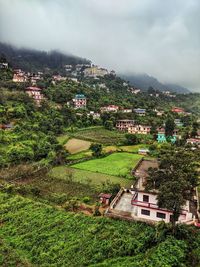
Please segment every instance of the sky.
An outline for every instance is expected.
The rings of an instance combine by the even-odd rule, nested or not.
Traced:
[[[0,0],[0,41],[9,43],[17,46],[38,49],[47,51],[56,49],[65,53],[69,53],[89,59],[94,63],[109,69],[113,69],[120,73],[146,73],[155,77],[162,82],[177,83],[190,89],[200,92],[200,0]]]

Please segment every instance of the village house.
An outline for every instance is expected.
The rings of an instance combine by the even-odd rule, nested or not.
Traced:
[[[180,114],[184,114],[185,112],[186,111],[182,108],[176,107],[174,107],[170,110],[174,113]]]
[[[122,120],[118,120],[116,123],[116,128],[121,131],[125,131],[124,132],[128,131],[128,128],[134,125],[134,120],[131,120],[126,119]]]
[[[176,126],[181,127],[183,126],[183,124],[180,119],[175,119],[174,122]]]
[[[42,89],[37,87],[35,87],[31,86],[33,87],[28,87],[26,88],[26,92],[29,96],[33,98],[37,105],[40,105],[42,100],[44,99],[43,93],[42,95],[41,93]]]
[[[109,106],[101,107],[100,110],[102,113],[105,112],[117,112],[119,110],[119,106],[113,105],[107,105]]]
[[[100,203],[104,205],[109,205],[110,203],[110,199],[111,201],[112,194],[104,193],[102,193],[99,195]]]
[[[146,114],[146,109],[145,109],[138,108],[134,109],[134,111],[137,115],[141,116],[145,116]]]
[[[67,78],[60,75],[53,75],[52,78],[54,81],[65,81]]]
[[[132,109],[124,109],[120,110],[120,112],[125,113],[132,113]]]
[[[200,145],[200,138],[189,138],[186,140],[187,144],[196,145]]]
[[[147,135],[145,134],[150,134],[151,128],[151,126],[143,125],[133,125],[129,127],[128,128],[128,133],[135,134],[143,134]]]
[[[156,115],[159,116],[163,116],[164,115],[164,111],[159,110],[155,109],[154,108],[154,112],[156,112]]]
[[[100,115],[101,117],[100,113],[94,112],[95,111],[90,111],[87,115],[88,117],[91,116],[94,118],[92,119],[100,119]]]
[[[159,128],[157,128],[157,139],[158,143],[163,143],[167,142],[167,138],[165,132],[165,128],[161,127]],[[180,138],[180,136],[178,134],[179,130],[178,129],[174,129],[173,134],[170,138],[170,141],[173,143],[175,143],[177,139],[177,137]]]
[[[77,94],[73,100],[75,109],[84,108],[86,108],[87,100],[85,96],[86,95],[81,94]]]
[[[97,66],[92,66],[90,67],[85,69],[84,72],[84,76],[87,77],[95,77],[100,76],[102,77],[108,74],[108,70],[103,68],[101,68]]]
[[[141,221],[149,223],[156,223],[162,221],[169,223],[172,219],[172,211],[158,206],[157,199],[158,191],[154,189],[155,190],[146,191],[145,187],[146,185],[146,180],[148,176],[148,168],[157,168],[159,163],[155,160],[150,160],[142,159],[133,171],[134,176],[137,178],[135,183],[131,187],[130,189],[121,189],[111,203],[109,208],[106,213],[106,216],[118,218],[127,218],[131,220]],[[178,219],[178,223],[194,223],[197,215],[195,208],[196,195],[194,195],[191,201],[186,201],[185,207],[182,207],[181,213]]]
[[[11,81],[16,82],[22,83],[20,82],[26,82],[27,81],[27,77],[25,73],[26,72],[24,72],[20,69],[16,69],[18,70],[14,70],[13,80]]]
[[[4,63],[0,63],[0,69],[8,69],[8,63],[6,62],[2,62]]]

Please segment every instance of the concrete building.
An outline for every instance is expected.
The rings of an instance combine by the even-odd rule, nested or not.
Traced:
[[[86,108],[87,103],[87,99],[86,99],[85,95],[81,94],[77,94],[73,100],[75,109],[84,108]]]
[[[134,109],[134,111],[137,115],[141,116],[145,116],[146,114],[146,109],[145,109],[138,108]]]
[[[105,112],[117,112],[119,110],[119,106],[113,105],[108,105],[110,106],[101,107],[100,110],[102,113]]]
[[[37,105],[40,105],[42,100],[44,99],[43,93],[42,95],[41,93],[42,89],[37,87],[27,87],[26,89],[26,93],[31,97],[33,98]]]
[[[128,133],[135,134],[143,134],[147,135],[145,134],[150,134],[151,128],[151,126],[141,125],[133,125],[129,127],[128,128]]]
[[[169,223],[172,219],[172,211],[158,206],[157,199],[158,191],[154,190],[146,191],[145,187],[146,185],[146,180],[148,176],[148,168],[158,168],[158,162],[155,160],[146,160],[142,159],[137,165],[133,172],[134,176],[137,178],[136,182],[132,185],[130,189],[126,189],[122,188],[121,189],[111,203],[110,206],[105,215],[110,217],[117,218],[132,220],[141,221],[153,224],[162,221]],[[179,217],[177,223],[182,223],[193,224],[197,218],[197,209],[198,203],[196,203],[197,197],[194,189],[194,194],[191,201],[186,201],[186,205],[182,207],[180,216]]]
[[[87,77],[91,77],[104,76],[108,74],[108,70],[103,68],[101,68],[97,66],[92,66],[90,67],[85,69],[84,72],[84,76]]]
[[[116,123],[116,128],[121,131],[125,131],[124,132],[128,131],[128,128],[134,125],[134,120],[125,119],[123,120],[118,120]]]

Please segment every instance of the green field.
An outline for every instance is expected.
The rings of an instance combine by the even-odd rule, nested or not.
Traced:
[[[125,140],[124,135],[123,133],[120,133],[116,131],[109,131],[102,127],[94,127],[96,128],[83,129],[71,134],[74,138],[81,139],[93,142],[100,143],[107,145],[119,144]]]
[[[66,144],[70,137],[68,136],[70,135],[63,134],[65,135],[61,135],[57,137],[58,142],[63,145]]]
[[[90,184],[94,186],[98,186],[102,184],[104,182],[109,181],[113,183],[118,183],[122,186],[126,187],[131,185],[132,181],[128,179],[110,175],[101,173],[93,172],[85,170],[78,169],[72,168],[65,166],[57,166],[59,167],[54,167],[50,173],[51,176],[59,178],[64,180],[66,179],[69,172],[71,172],[73,177],[73,180],[76,182],[80,182],[84,184]]]
[[[72,166],[73,167],[77,169],[87,170],[90,171],[98,173],[102,173],[111,175],[120,176],[125,176],[129,174],[131,170],[138,162],[142,157],[141,155],[128,153],[115,153],[103,158],[90,160],[85,162],[79,163]]]
[[[65,147],[71,154],[75,154],[89,149],[91,144],[91,142],[83,140],[73,138],[69,140],[68,141],[65,145]]]
[[[179,240],[172,236],[168,233],[166,237],[162,231],[146,224],[133,222],[129,222],[118,220],[114,220],[103,217],[98,218],[67,212],[61,209],[57,209],[45,204],[22,197],[0,193],[1,218],[0,237],[0,266],[5,267],[25,266],[29,267],[38,266],[53,266],[57,267],[62,266],[71,267],[94,266],[111,267],[109,266],[122,267],[130,266],[135,267],[143,266],[145,267],[196,266],[193,261],[197,259],[199,254],[197,249],[200,245],[199,233],[195,231],[189,240]]]

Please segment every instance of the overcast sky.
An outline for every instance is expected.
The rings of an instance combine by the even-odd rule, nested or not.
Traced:
[[[174,82],[192,89],[200,91],[200,0],[0,0],[0,41],[7,42],[19,46],[45,50],[58,49],[62,51],[87,58],[100,65],[124,73],[128,72],[145,73],[156,77],[163,82]]]

